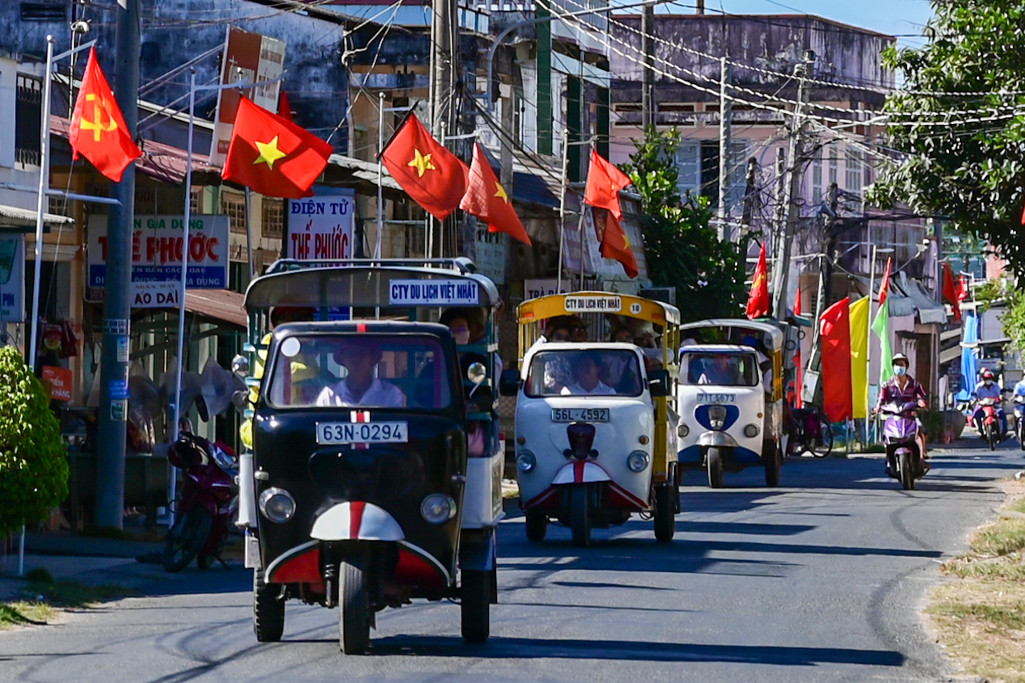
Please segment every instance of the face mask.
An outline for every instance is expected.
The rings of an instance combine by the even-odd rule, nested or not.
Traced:
[[[901,365],[893,365],[893,371],[895,375],[900,377],[905,376],[907,372],[907,368]]]
[[[984,381],[984,385],[988,387],[992,385],[992,380],[987,379],[985,380]]]
[[[469,331],[464,331],[462,332],[457,332],[454,334],[454,338],[457,344],[464,345],[469,343]]]

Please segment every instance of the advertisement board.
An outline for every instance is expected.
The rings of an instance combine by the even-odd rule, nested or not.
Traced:
[[[287,258],[309,260],[334,259],[348,259],[353,257],[353,239],[356,209],[354,191],[348,191],[288,201],[287,228]]]
[[[24,274],[25,260],[25,240],[23,234],[0,234],[0,322],[23,322],[25,318],[25,278]]]
[[[183,233],[184,217],[180,215],[135,216],[132,243],[132,308],[173,307],[179,305],[182,255],[184,244]],[[225,215],[193,215],[190,220],[189,241],[189,258],[186,287],[192,289],[223,289],[228,287],[229,239],[229,217]],[[87,283],[86,297],[90,302],[103,300],[107,258],[106,215],[97,215],[90,218],[88,237]]]
[[[221,61],[220,83],[225,85],[242,81],[252,83],[270,81],[276,82],[244,90],[243,94],[257,105],[276,113],[281,83],[275,80],[282,76],[286,43],[277,39],[228,26],[224,52]],[[226,157],[239,102],[240,92],[236,87],[219,90],[210,155],[210,164],[222,166]]]

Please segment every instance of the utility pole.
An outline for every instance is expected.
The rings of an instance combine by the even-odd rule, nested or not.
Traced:
[[[775,317],[779,320],[785,319],[787,307],[787,296],[791,251],[791,243],[796,230],[796,224],[800,218],[797,203],[801,185],[801,169],[803,162],[803,138],[805,125],[802,117],[804,108],[809,96],[806,79],[815,58],[814,51],[806,50],[803,55],[803,61],[795,66],[795,76],[798,80],[798,97],[795,106],[789,145],[790,181],[786,201],[786,210],[785,217],[778,229],[780,239],[777,248],[774,306]]]
[[[758,172],[758,160],[754,157],[750,157],[747,163],[743,212],[741,221],[745,230],[750,231],[754,213],[757,198],[756,183]]]
[[[642,101],[642,124],[645,133],[656,125],[655,77],[654,71],[655,61],[654,32],[655,27],[654,12],[654,5],[650,3],[644,6],[641,19],[641,32],[642,50],[644,57],[644,67]]]
[[[728,225],[729,213],[727,205],[729,178],[729,159],[730,155],[732,114],[731,103],[727,96],[727,85],[729,78],[729,63],[725,55],[721,59],[720,104],[719,168],[718,207],[717,211],[718,227],[718,235],[720,242],[732,242],[732,231]]]
[[[454,74],[458,72],[458,23],[454,20],[457,15],[454,0],[434,0],[431,33],[431,76],[429,92],[430,133],[448,148],[446,136],[458,136],[460,132],[456,129],[457,113],[452,106],[454,95]],[[446,231],[446,224],[454,219],[450,218],[445,221],[428,220],[435,234],[433,244],[438,245],[438,253],[430,256],[445,256],[445,248],[453,242],[444,238]]]
[[[134,217],[135,165],[132,161],[124,171],[121,181],[114,186],[114,197],[121,203],[110,205],[107,228],[108,253],[104,286],[103,343],[100,372],[101,382],[100,391],[96,522],[99,527],[123,528],[125,458],[128,403],[128,382],[130,337],[132,241]],[[123,114],[128,130],[134,139],[138,121],[138,103],[141,23],[140,0],[117,0],[115,98]]]

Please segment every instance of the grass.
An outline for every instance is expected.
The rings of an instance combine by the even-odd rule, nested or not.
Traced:
[[[970,539],[970,551],[945,563],[941,569],[949,579],[932,592],[926,613],[938,640],[965,672],[986,680],[1025,683],[1025,517],[1025,481],[1009,481],[1004,484],[1010,500],[995,520],[975,532]]]
[[[9,602],[0,602],[0,631],[18,626],[45,625],[61,610],[91,608],[105,601],[125,596],[131,592],[127,588],[115,585],[94,586],[72,581],[56,581],[44,567],[28,571],[24,577],[25,585],[19,592],[19,598]]]

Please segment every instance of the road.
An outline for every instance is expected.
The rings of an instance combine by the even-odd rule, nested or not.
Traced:
[[[933,470],[914,493],[901,491],[898,484],[881,476],[882,459],[866,458],[787,461],[779,489],[766,489],[761,469],[726,475],[727,489],[709,490],[695,472],[683,489],[676,539],[670,546],[655,543],[650,523],[635,519],[620,529],[595,531],[596,544],[584,550],[572,547],[567,529],[550,528],[548,540],[536,545],[526,542],[520,516],[504,522],[500,542],[500,605],[493,607],[492,640],[485,646],[465,647],[460,638],[457,605],[421,603],[380,613],[371,655],[347,658],[337,650],[337,611],[289,603],[284,641],[259,646],[251,635],[251,574],[243,569],[196,571],[151,585],[145,594],[70,615],[63,624],[0,634],[0,679],[21,681],[350,680],[629,681],[936,681],[950,673],[918,616],[927,588],[939,580],[938,564],[966,548],[967,533],[990,517],[1003,498],[994,483],[1025,466],[1015,443],[994,452],[979,450],[936,451]]]

